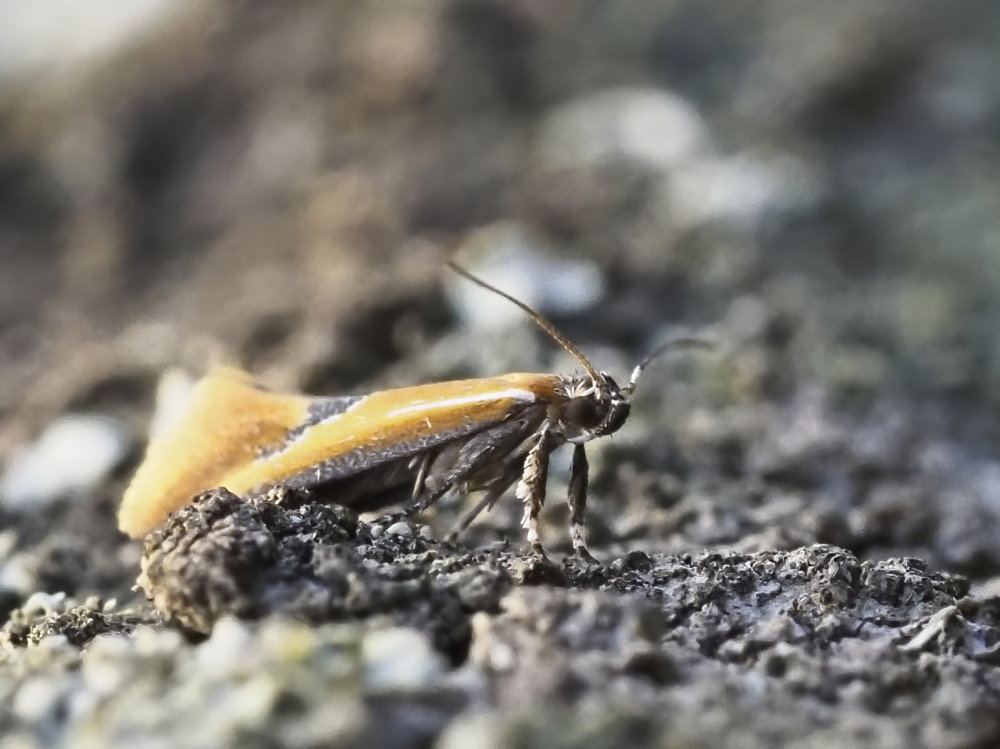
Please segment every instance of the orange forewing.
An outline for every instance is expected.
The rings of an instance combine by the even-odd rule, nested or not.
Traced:
[[[238,495],[281,483],[347,451],[396,444],[431,434],[496,423],[525,403],[552,400],[560,378],[547,374],[511,374],[499,377],[430,384],[371,393],[344,412],[294,433],[305,422],[313,397],[267,392],[239,371],[221,370],[204,377],[195,387],[185,411],[165,433],[152,439],[145,457],[124,496],[119,516],[119,528],[136,538],[158,526],[170,512],[184,506],[195,494],[222,485]]]

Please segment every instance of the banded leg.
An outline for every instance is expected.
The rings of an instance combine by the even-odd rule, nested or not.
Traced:
[[[534,553],[540,556],[545,557],[538,530],[538,517],[544,503],[548,471],[549,458],[555,444],[546,424],[542,429],[538,440],[528,453],[525,460],[523,472],[514,495],[524,503],[524,512],[522,525],[527,531],[527,539]]]
[[[574,553],[579,557],[588,562],[597,562],[588,549],[586,543],[586,511],[589,465],[583,444],[577,444],[574,449],[567,499],[570,510],[570,532]]]

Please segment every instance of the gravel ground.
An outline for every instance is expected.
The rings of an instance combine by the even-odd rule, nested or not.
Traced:
[[[76,19],[77,44],[47,37],[27,6],[0,9],[0,241],[0,628],[0,746],[707,747],[989,747],[1000,744],[1000,362],[996,324],[1000,294],[999,14],[989,3],[850,0],[821,8],[771,0],[550,4],[451,0],[415,5],[211,1],[197,6],[153,2],[127,15],[114,4]],[[575,363],[508,306],[441,270],[449,255],[544,311],[602,368],[620,377],[659,342],[694,331],[719,342],[715,350],[668,356],[644,374],[626,427],[591,446],[590,566],[568,557],[565,458],[556,453],[542,526],[551,564],[523,554],[518,502],[502,501],[454,544],[442,541],[460,507],[444,502],[428,515],[356,514],[292,490],[252,503],[213,489],[140,543],[118,533],[114,513],[153,422],[211,362],[237,363],[274,388],[329,395],[511,371],[572,371]]]

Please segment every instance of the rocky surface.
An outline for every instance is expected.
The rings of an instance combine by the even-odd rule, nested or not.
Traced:
[[[472,552],[439,542],[422,526],[391,516],[369,523],[298,493],[248,503],[224,491],[205,494],[147,539],[139,583],[164,618],[102,610],[97,602],[37,601],[14,613],[2,632],[3,666],[17,676],[0,695],[0,710],[17,736],[80,745],[125,741],[138,729],[169,743],[197,733],[200,741],[395,746],[588,745],[746,745],[989,746],[1000,731],[1000,599],[971,599],[965,578],[930,571],[916,558],[864,563],[838,547],[818,545],[787,551],[672,556],[635,551],[601,565],[572,559],[546,564],[500,545]]]
[[[418,4],[212,1],[64,8],[75,36],[54,35],[24,2],[0,9],[0,564],[0,746],[345,745],[422,747],[993,746],[999,743],[1000,431],[997,426],[998,175],[1000,17],[989,2],[850,0],[821,7],[770,0],[575,4],[454,0]],[[570,370],[576,365],[509,308],[441,273],[449,254],[540,308],[604,369],[620,377],[661,340],[698,331],[719,342],[715,351],[662,359],[643,376],[627,426],[591,448],[590,542],[600,566],[566,560],[565,461],[556,454],[542,526],[552,565],[522,555],[518,503],[504,500],[452,546],[443,540],[458,508],[445,502],[425,517],[357,516],[295,492],[251,504],[213,490],[140,544],[116,531],[114,511],[139,456],[155,406],[213,361],[241,364],[273,387],[329,395],[497,372]]]
[[[269,498],[248,502],[224,490],[205,494],[190,507],[173,515],[164,529],[148,535],[138,584],[159,611],[194,632],[208,633],[217,619],[231,614],[252,620],[279,613],[314,622],[372,618],[423,630],[438,649],[460,663],[466,656],[470,634],[468,617],[477,610],[497,610],[499,599],[511,584],[509,553],[496,558],[486,553],[464,553],[442,549],[425,530],[393,516],[374,524],[361,523],[353,513],[343,508],[309,502],[303,492],[289,492],[276,501]]]

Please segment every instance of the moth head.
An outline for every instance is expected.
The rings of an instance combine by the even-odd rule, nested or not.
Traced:
[[[571,443],[582,443],[598,437],[610,434],[620,429],[629,416],[631,406],[627,395],[607,373],[600,372],[596,380],[587,377],[570,379],[567,383],[566,392],[567,398],[558,407],[553,426]]]
[[[578,443],[613,433],[622,427],[630,414],[631,406],[630,401],[642,373],[651,362],[671,350],[681,348],[712,348],[714,344],[706,339],[694,337],[685,337],[671,340],[655,349],[635,367],[628,382],[624,387],[620,387],[612,377],[603,371],[590,376],[569,379],[566,388],[567,399],[560,407],[554,424],[569,442]]]

